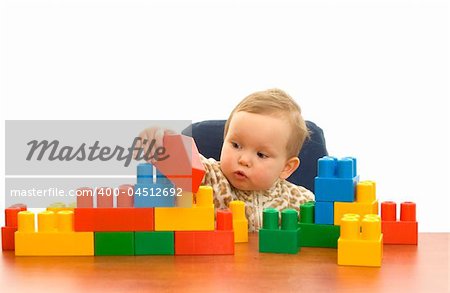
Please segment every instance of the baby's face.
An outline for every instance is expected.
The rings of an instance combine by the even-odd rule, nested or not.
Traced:
[[[221,169],[228,180],[235,188],[243,190],[265,190],[270,188],[280,176],[285,167],[288,158],[286,148],[291,130],[289,123],[281,117],[275,117],[267,115],[249,113],[240,111],[234,114],[230,122],[228,131],[223,144],[221,156]]]

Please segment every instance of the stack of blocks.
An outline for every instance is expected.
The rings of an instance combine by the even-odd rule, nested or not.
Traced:
[[[350,157],[339,159],[326,156],[318,160],[318,175],[315,179],[315,194],[316,198],[315,211],[315,224],[340,225],[340,220],[344,214],[349,213],[358,214],[362,217],[366,214],[378,214],[378,202],[375,194],[376,190],[375,182],[371,181],[365,181],[359,182],[359,175],[357,175],[356,159]]]
[[[180,135],[164,136],[164,145],[170,152],[170,159],[156,163],[158,167],[157,173],[151,164],[139,164],[137,168],[137,183],[133,185],[121,185],[118,189],[118,194],[114,194],[113,189],[106,187],[98,188],[96,193],[90,188],[80,188],[77,192],[77,208],[52,207],[38,214],[38,228],[35,232],[35,217],[33,213],[24,211],[16,213],[18,221],[17,230],[15,234],[15,247],[16,255],[174,255],[234,254],[234,242],[248,242],[248,223],[245,217],[244,202],[234,201],[229,204],[230,210],[218,210],[215,217],[212,187],[200,186],[204,171],[196,146],[191,138]],[[8,220],[6,230],[11,226],[15,229],[13,221]],[[94,197],[96,197],[96,207],[94,207]],[[114,198],[118,199],[114,208]]]
[[[381,221],[379,216],[375,214],[371,214],[365,215],[361,222],[361,216],[357,214],[345,214],[341,220],[341,234],[338,241],[338,265],[361,266],[367,266],[380,267],[383,254],[383,235],[381,232]]]

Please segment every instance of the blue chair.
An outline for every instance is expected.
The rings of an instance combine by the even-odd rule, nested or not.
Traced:
[[[322,129],[314,123],[310,121],[305,121],[311,135],[310,138],[305,142],[299,155],[300,161],[300,166],[287,180],[293,183],[304,187],[314,192],[314,179],[317,174],[317,160],[322,157],[328,155],[324,134]],[[223,137],[225,120],[205,120],[207,121],[197,122],[183,130],[182,134],[193,137],[199,150],[202,155],[208,158],[220,159],[221,150],[223,142]]]

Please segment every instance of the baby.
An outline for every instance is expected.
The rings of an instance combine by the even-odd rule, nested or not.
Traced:
[[[305,140],[309,136],[308,131],[299,106],[290,96],[280,89],[271,89],[251,94],[242,100],[231,113],[225,125],[224,134],[224,141],[219,162],[211,158],[201,157],[206,173],[201,184],[212,186],[214,193],[214,203],[216,208],[226,208],[231,200],[240,200],[246,203],[246,213],[249,223],[249,231],[255,231],[262,227],[262,212],[264,208],[272,207],[281,211],[286,208],[294,208],[298,210],[301,203],[314,200],[314,194],[305,188],[291,183],[286,180],[300,165],[298,155]],[[156,128],[149,128],[140,133],[140,137],[150,140],[155,139],[157,145],[162,145],[162,135],[171,131],[162,131]]]

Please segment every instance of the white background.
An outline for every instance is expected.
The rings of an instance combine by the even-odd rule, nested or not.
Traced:
[[[209,119],[225,119],[238,101],[253,91],[276,87],[282,88],[295,98],[303,108],[304,118],[315,122],[324,129],[329,153],[338,157],[353,156],[357,158],[361,179],[376,180],[378,200],[416,201],[420,231],[450,231],[449,118],[449,13],[447,1],[426,0],[422,1],[379,0],[369,1],[299,1],[212,1],[113,1],[109,0],[55,1],[1,1],[0,12],[0,85],[2,126],[0,136],[4,139],[4,119],[187,119],[197,121]],[[2,179],[0,190],[5,190]]]

